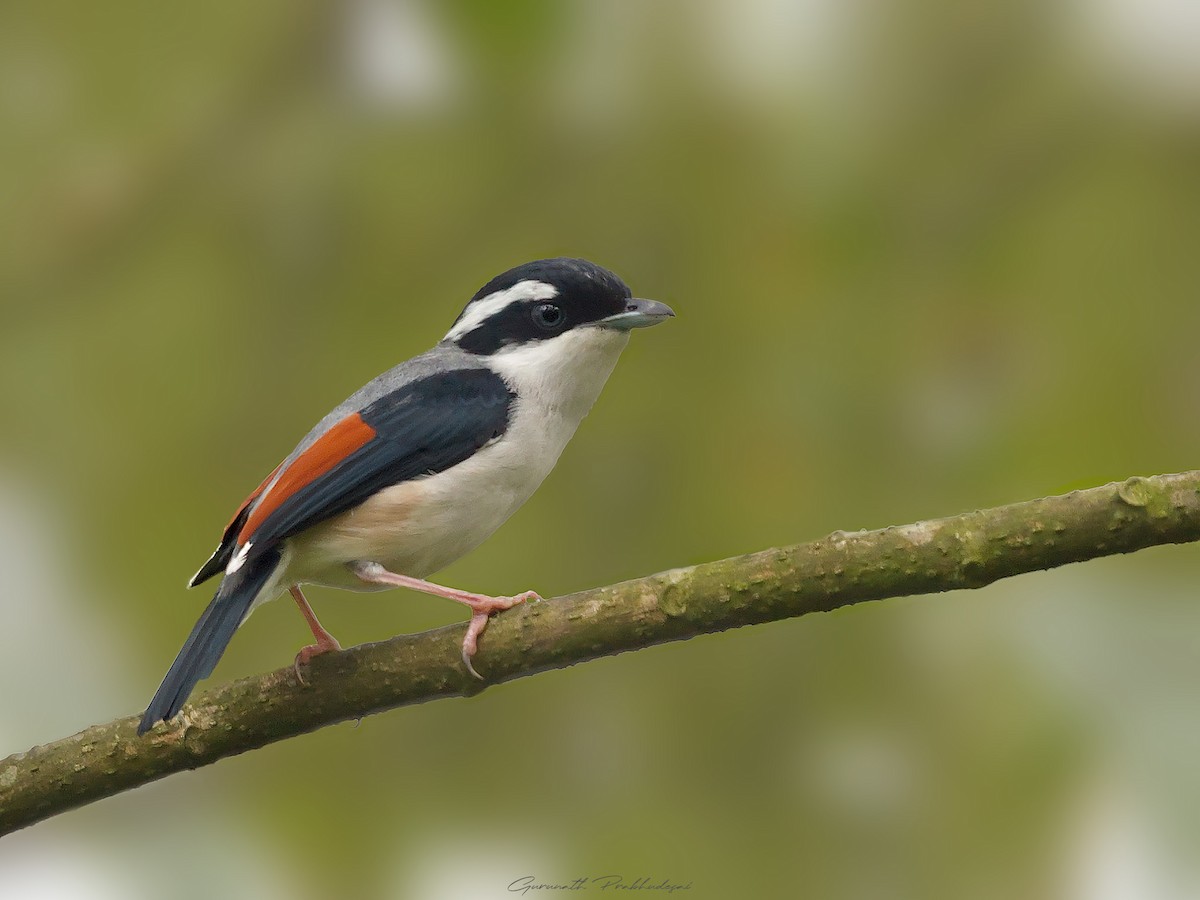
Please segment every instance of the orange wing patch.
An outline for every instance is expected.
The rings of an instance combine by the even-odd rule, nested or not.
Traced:
[[[226,526],[225,530],[228,531],[236,522],[243,512],[250,504],[254,502],[280,470],[282,464],[276,467],[242,503]]]
[[[330,470],[352,453],[366,444],[377,435],[375,430],[363,420],[358,413],[354,413],[333,426],[290,464],[251,514],[238,536],[238,544],[249,540],[270,514],[299,490]]]

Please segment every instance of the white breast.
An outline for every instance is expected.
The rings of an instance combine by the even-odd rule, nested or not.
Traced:
[[[469,458],[444,472],[387,488],[357,508],[321,524],[292,539],[292,561],[289,578],[361,590],[363,584],[346,570],[346,563],[358,560],[376,561],[393,571],[422,578],[448,565],[483,542],[528,499],[552,469],[572,435],[597,398],[628,339],[628,334],[594,327],[572,330],[550,341],[501,352],[487,360],[518,394],[505,434]]]

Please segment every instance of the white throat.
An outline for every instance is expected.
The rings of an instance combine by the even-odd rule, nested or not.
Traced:
[[[551,339],[503,349],[487,358],[488,364],[516,390],[519,404],[537,406],[543,414],[559,416],[576,427],[595,402],[629,340],[629,333],[596,326],[586,326],[573,329]]]

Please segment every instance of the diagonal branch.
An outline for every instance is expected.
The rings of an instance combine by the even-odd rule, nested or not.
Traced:
[[[476,663],[491,685],[632,649],[882,598],[981,587],[1004,577],[1162,544],[1200,541],[1200,471],[1129,480],[1083,491],[877,531],[836,533],[819,541],[683,568],[517,608],[497,616],[484,638]],[[191,769],[334,723],[426,700],[477,693],[485,687],[464,672],[459,659],[462,626],[452,626],[317,657],[304,687],[289,667],[215,688],[196,698],[176,720],[136,738],[137,716],[116,720],[0,761],[0,836],[56,814],[182,770]]]

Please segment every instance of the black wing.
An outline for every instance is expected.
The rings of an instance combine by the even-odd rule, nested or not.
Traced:
[[[253,542],[257,548],[272,545],[361,503],[384,488],[425,475],[440,473],[463,461],[506,431],[516,396],[501,377],[489,369],[464,369],[431,375],[403,385],[343,419],[289,463],[251,511],[237,543]]]

